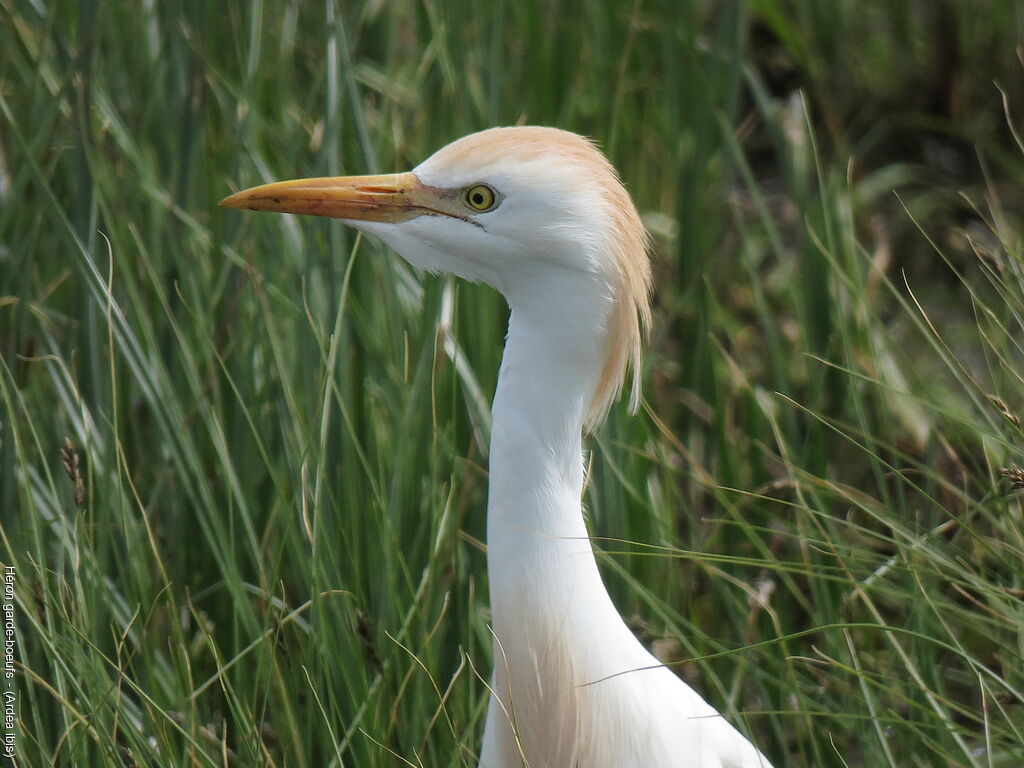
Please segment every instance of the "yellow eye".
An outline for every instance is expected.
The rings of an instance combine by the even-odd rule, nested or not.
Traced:
[[[463,191],[462,198],[465,205],[476,212],[485,212],[493,209],[497,205],[498,201],[497,193],[490,186],[483,184],[478,184],[467,188]]]

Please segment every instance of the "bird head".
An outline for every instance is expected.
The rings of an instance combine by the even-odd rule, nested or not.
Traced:
[[[603,365],[591,404],[588,422],[598,422],[619,392],[628,364],[639,359],[642,333],[649,319],[647,237],[634,205],[611,165],[589,140],[569,132],[547,127],[504,127],[471,134],[444,147],[410,172],[386,175],[315,178],[273,183],[241,191],[223,200],[220,205],[243,209],[306,214],[337,218],[384,241],[411,264],[431,272],[449,272],[466,279],[488,283],[504,294],[513,310],[535,304],[539,297],[548,304],[583,305],[603,349]],[[632,402],[635,408],[639,393],[635,377]]]

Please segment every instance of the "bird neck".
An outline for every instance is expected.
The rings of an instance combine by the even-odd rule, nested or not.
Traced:
[[[496,629],[504,617],[510,620],[534,603],[533,596],[549,607],[562,603],[552,591],[571,592],[588,587],[604,593],[582,514],[581,497],[584,481],[582,437],[585,416],[600,375],[605,347],[603,330],[609,307],[603,291],[565,291],[550,283],[521,297],[510,297],[511,313],[508,334],[493,405],[488,510],[488,563],[492,608]],[[565,296],[595,296],[587,306]]]

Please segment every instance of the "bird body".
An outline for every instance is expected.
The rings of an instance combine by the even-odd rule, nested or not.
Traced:
[[[648,308],[649,271],[645,233],[634,206],[610,164],[590,142],[574,134],[546,127],[493,128],[453,142],[407,174],[282,182],[239,192],[223,202],[232,207],[334,216],[382,239],[414,266],[489,283],[503,294],[511,308],[508,333],[493,404],[487,517],[488,565],[494,649],[494,673],[479,768],[772,768],[763,755],[701,697],[647,651],[624,624],[603,584],[582,514],[584,432],[598,423],[620,391],[629,363],[634,367],[633,404],[639,393],[636,369]]]

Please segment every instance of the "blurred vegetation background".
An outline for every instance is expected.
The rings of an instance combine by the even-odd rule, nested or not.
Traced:
[[[475,766],[490,667],[483,523],[489,407],[507,311],[491,289],[420,277],[380,246],[333,222],[240,214],[215,207],[230,190],[280,178],[408,169],[455,137],[496,124],[553,124],[594,137],[615,162],[655,238],[656,320],[645,370],[645,406],[637,417],[620,407],[594,438],[587,506],[612,594],[638,634],[758,743],[776,766],[1020,766],[1024,760],[1024,546],[1022,447],[1024,8],[1017,0],[717,0],[373,1],[211,3],[0,0],[0,559],[17,570],[19,766]]]

